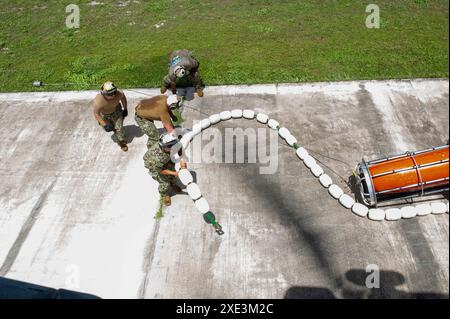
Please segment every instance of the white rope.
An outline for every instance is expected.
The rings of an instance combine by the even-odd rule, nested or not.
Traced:
[[[270,128],[278,131],[280,138],[286,141],[288,145],[294,149],[298,157],[318,180],[323,187],[327,190],[330,196],[336,200],[344,207],[350,210],[356,215],[362,217],[367,217],[372,220],[377,221],[387,220],[390,221],[405,219],[432,214],[438,215],[445,213],[449,214],[449,203],[441,201],[437,202],[405,206],[401,208],[389,208],[385,209],[377,208],[370,208],[363,204],[355,201],[351,195],[346,194],[338,185],[334,184],[331,178],[324,171],[313,156],[311,156],[305,148],[299,146],[296,139],[286,127],[280,127],[279,122],[262,113],[257,114],[252,110],[245,110],[235,109],[231,111],[224,111],[218,114],[214,114],[194,125],[192,131],[183,137],[176,148],[177,152],[182,146],[185,150],[187,146],[197,134],[215,124],[232,119],[244,118],[250,120],[255,120],[262,124],[266,124]],[[176,169],[179,173],[179,179],[187,188],[188,193],[198,210],[203,214],[210,210],[209,204],[201,194],[199,187],[193,181],[192,174],[186,169],[181,169],[179,163],[180,159],[179,155],[170,157],[175,164]]]

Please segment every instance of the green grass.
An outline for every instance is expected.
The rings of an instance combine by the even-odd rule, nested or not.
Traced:
[[[0,92],[33,90],[31,83],[37,79],[50,83],[75,82],[74,86],[52,87],[52,89],[73,89],[96,88],[104,81],[110,79],[122,87],[158,87],[166,71],[169,53],[174,49],[187,48],[193,51],[201,63],[200,69],[206,85],[253,83],[268,83],[424,77],[448,77],[448,0],[379,0],[381,19],[381,29],[369,29],[365,28],[366,6],[374,1],[344,0],[280,0],[276,1],[258,0],[245,1],[235,0],[175,0],[129,1],[127,6],[119,6],[123,1],[99,0],[103,5],[91,6],[88,1],[71,1],[66,3],[54,0],[16,0],[2,2],[0,9]],[[69,3],[79,3],[81,12],[81,27],[78,31],[65,28],[65,5]],[[98,83],[94,87],[83,83]],[[160,29],[154,26],[164,22]]]
[[[154,218],[158,220],[162,219],[164,217],[164,213],[163,208],[164,210],[163,198],[164,197],[160,196],[159,206],[155,216]]]

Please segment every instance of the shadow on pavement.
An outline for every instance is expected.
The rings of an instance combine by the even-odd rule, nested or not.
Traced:
[[[124,125],[125,134],[127,138],[127,143],[130,144],[134,139],[135,138],[139,138],[143,136],[144,134],[140,128],[141,127],[139,127],[135,125],[126,125],[125,127]]]
[[[441,293],[425,292],[411,293],[402,291],[400,287],[406,282],[405,277],[400,273],[393,271],[380,271],[379,278],[379,288],[367,288],[366,281],[370,274],[361,269],[353,269],[346,272],[338,281],[339,292],[335,294],[327,288],[319,287],[305,287],[295,286],[288,289],[285,294],[284,299],[335,299],[339,298],[348,299],[448,299],[450,295]]]
[[[131,144],[134,139],[142,137],[144,134],[140,128],[138,126],[134,125],[126,125],[124,127],[126,139],[127,144]],[[119,142],[115,133],[110,136],[111,140],[115,143]]]

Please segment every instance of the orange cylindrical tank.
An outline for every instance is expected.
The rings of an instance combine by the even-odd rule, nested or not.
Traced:
[[[424,190],[448,184],[449,172],[449,146],[443,148],[426,151],[407,154],[399,157],[380,161],[374,161],[368,165],[374,189],[376,193],[391,193],[396,194],[404,192],[411,192]]]

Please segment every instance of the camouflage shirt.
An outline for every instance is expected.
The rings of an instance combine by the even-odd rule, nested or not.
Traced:
[[[171,81],[176,81],[177,79],[175,75],[174,71],[177,66],[181,66],[185,68],[186,71],[194,70],[198,68],[199,64],[197,60],[193,57],[192,52],[184,49],[182,50],[175,51],[171,54],[170,59],[168,77]]]
[[[158,143],[151,144],[153,145],[148,145],[149,147],[143,158],[145,167],[148,169],[151,176],[156,179],[159,177],[161,171],[167,169],[174,170],[174,165],[171,161],[170,157],[170,153],[164,152],[161,148]]]

